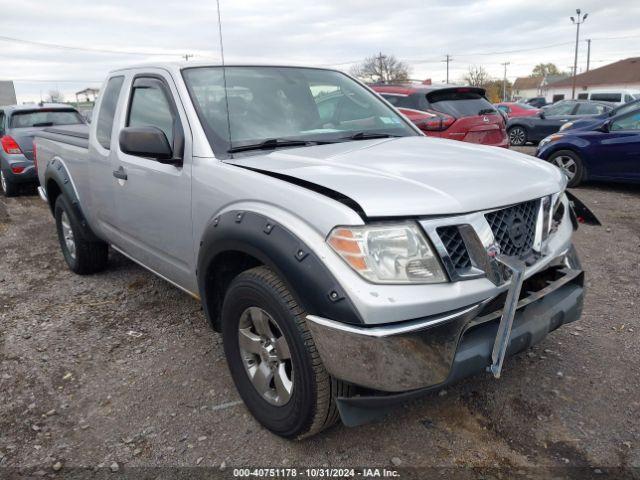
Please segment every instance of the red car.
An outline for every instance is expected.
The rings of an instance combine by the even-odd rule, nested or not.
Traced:
[[[541,110],[532,106],[532,105],[514,102],[503,102],[495,104],[495,107],[507,114],[509,118],[519,117],[536,116]]]
[[[405,84],[407,85],[375,85],[371,87],[409,119],[428,136],[451,139],[480,144],[509,148],[505,119],[486,98],[484,89],[475,87],[459,87]]]

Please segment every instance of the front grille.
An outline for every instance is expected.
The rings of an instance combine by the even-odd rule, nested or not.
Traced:
[[[489,224],[493,232],[496,242],[500,248],[500,252],[505,255],[512,256],[524,257],[531,251],[535,235],[536,224],[539,207],[539,199],[519,204],[510,207],[485,214],[485,217]]]
[[[471,261],[462,237],[457,226],[445,226],[437,228],[437,232],[451,260],[456,271],[463,271],[471,267]]]

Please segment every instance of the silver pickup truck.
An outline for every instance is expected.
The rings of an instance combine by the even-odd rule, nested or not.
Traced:
[[[152,65],[113,71],[105,81],[91,126],[48,128],[35,139],[40,193],[53,212],[63,256],[73,272],[89,275],[107,267],[109,246],[201,301],[210,325],[221,333],[231,375],[249,411],[270,431],[290,439],[314,434],[341,418],[346,425],[360,424],[386,408],[484,370],[499,378],[505,358],[533,345],[559,326],[579,318],[583,302],[583,273],[571,240],[577,221],[561,171],[538,159],[502,149],[426,137],[381,97],[345,73],[327,69],[271,66],[187,65]]]

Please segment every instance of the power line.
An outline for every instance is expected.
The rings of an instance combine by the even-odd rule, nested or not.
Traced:
[[[124,55],[158,56],[183,56],[183,54],[173,53],[145,52],[129,51],[125,51],[106,49],[74,46],[57,44],[53,43],[34,41],[5,36],[0,35],[0,41],[3,41],[37,46],[41,47],[80,51],[95,53],[117,54]]]

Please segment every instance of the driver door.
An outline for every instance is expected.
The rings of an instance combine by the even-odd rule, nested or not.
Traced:
[[[120,237],[118,246],[137,261],[183,287],[192,283],[194,267],[194,256],[192,236],[191,203],[191,135],[185,113],[180,102],[175,100],[178,96],[172,78],[162,70],[156,73],[136,75],[132,78],[126,114],[122,118],[121,128],[153,126],[163,131],[175,156],[183,160],[174,164],[161,163],[157,159],[131,155],[123,152],[118,144],[112,164],[118,230]]]

